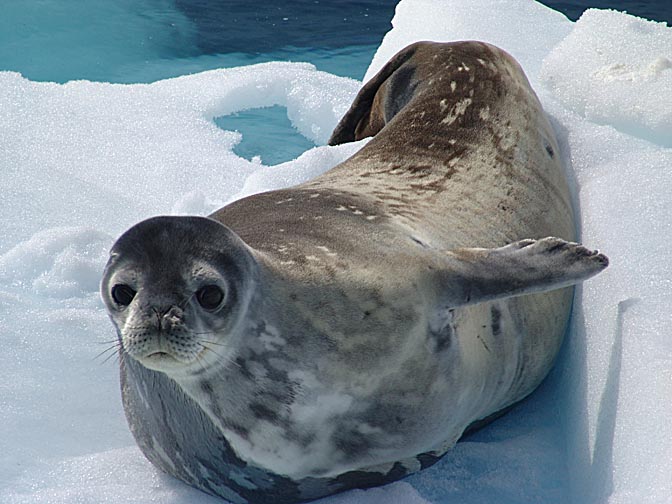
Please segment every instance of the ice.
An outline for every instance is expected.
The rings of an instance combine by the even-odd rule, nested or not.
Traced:
[[[271,167],[263,167],[246,179],[243,188],[235,195],[234,199],[238,199],[255,193],[292,186],[308,180],[323,172],[325,166],[333,166],[358,150],[370,140],[364,139],[358,142],[331,147],[322,146],[310,150],[299,156],[296,160]]]
[[[220,130],[212,119],[252,107],[281,105],[287,108],[288,117],[299,132],[317,144],[325,144],[333,125],[346,110],[358,88],[358,82],[318,71],[310,64],[268,63],[248,67],[211,71],[144,85],[127,85],[74,81],[63,85],[32,82],[15,73],[0,73],[1,98],[0,149],[3,153],[3,208],[21,211],[22,219],[4,218],[0,252],[44,228],[66,224],[104,229],[115,236],[133,222],[159,212],[168,213],[178,197],[199,190],[208,206],[197,209],[201,214],[216,209],[239,191],[250,174],[259,169],[260,165],[238,157],[231,150],[241,138],[236,132]],[[347,157],[348,147],[337,151]],[[334,155],[326,155],[331,163]]]
[[[555,47],[545,59],[541,75],[544,82],[562,102],[568,108],[598,124],[608,124],[631,135],[647,139],[672,148],[672,49],[672,31],[665,24],[641,19],[622,13],[589,9],[581,17],[571,34]],[[569,61],[568,54],[574,57]]]
[[[108,247],[119,233],[142,218],[158,214],[190,213],[203,215],[234,198],[307,180],[346,158],[363,144],[330,147],[323,145],[361,83],[320,72],[307,64],[270,63],[207,72],[141,85],[117,85],[79,81],[61,84],[33,82],[13,72],[0,73],[0,230],[0,370],[0,503],[221,503],[158,472],[142,457],[127,429],[120,402],[112,330],[96,290]],[[389,31],[366,73],[371,77],[394,52],[416,40],[481,39],[501,46],[520,60],[556,128],[580,215],[581,241],[610,255],[610,268],[577,290],[571,330],[555,369],[537,392],[508,415],[463,441],[434,467],[386,487],[329,497],[324,503],[502,503],[672,503],[672,315],[672,270],[669,247],[672,236],[672,97],[672,28],[612,11],[588,10],[577,23],[531,0],[401,0]],[[218,128],[213,119],[246,108],[283,105],[294,127],[319,146],[286,163],[272,167],[243,159],[232,152],[241,135]]]
[[[665,398],[672,393],[672,320],[666,307],[672,299],[672,269],[670,265],[668,245],[672,232],[672,201],[669,196],[672,186],[669,167],[672,162],[672,150],[621,133],[609,126],[596,125],[566,111],[557,115],[569,129],[572,163],[579,187],[583,237],[609,253],[612,265],[605,273],[583,286],[582,303],[575,308],[572,336],[567,345],[567,358],[562,361],[564,383],[561,398],[570,413],[567,417],[568,456],[573,496],[591,496],[587,502],[598,502],[609,496],[612,503],[647,502],[669,502],[672,489],[669,470],[672,459],[672,443],[669,430],[657,421],[672,414],[672,405]]]
[[[573,24],[562,14],[534,1],[526,0],[499,0],[495,3],[481,0],[470,1],[464,0],[403,0],[396,6],[396,14],[392,21],[393,29],[386,35],[365,76],[364,81],[369,79],[401,48],[415,41],[422,40],[444,41],[461,40],[479,40],[488,42],[504,48],[520,62],[533,82],[542,61],[549,51],[571,32]]]
[[[10,283],[20,283],[32,288],[34,292],[43,296],[69,298],[96,291],[100,281],[100,267],[105,264],[113,238],[108,235],[92,229],[64,227],[47,228],[37,233],[27,241],[20,243],[0,257],[0,280]]]

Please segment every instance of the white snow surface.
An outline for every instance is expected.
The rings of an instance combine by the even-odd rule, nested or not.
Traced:
[[[16,73],[0,72],[0,335],[4,347],[0,355],[0,497],[1,503],[222,503],[160,473],[144,459],[128,431],[120,403],[116,362],[110,351],[115,334],[96,291],[109,246],[120,232],[150,215],[182,213],[205,214],[241,195],[298,183],[330,168],[356,151],[361,145],[323,146],[340,116],[345,112],[361,83],[319,72],[307,64],[273,63],[207,72],[148,84],[118,85],[80,81],[59,84],[30,82]],[[588,10],[577,23],[530,0],[402,0],[366,78],[372,76],[392,54],[414,40],[479,39],[499,45],[519,59],[556,128],[580,217],[581,241],[608,254],[611,266],[577,290],[571,329],[556,368],[540,388],[513,412],[457,445],[437,466],[382,488],[354,491],[322,500],[334,504],[413,503],[672,503],[672,272],[670,246],[672,229],[672,28],[613,11]],[[278,167],[265,167],[238,157],[232,150],[241,135],[216,128],[213,117],[272,104],[286,105],[289,118],[302,134],[321,145]]]

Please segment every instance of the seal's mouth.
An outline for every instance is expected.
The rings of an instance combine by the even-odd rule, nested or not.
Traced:
[[[158,352],[154,352],[147,355],[146,358],[155,358],[172,357],[169,353],[161,351],[156,351]]]
[[[170,352],[162,351],[154,351],[142,356],[136,357],[137,361],[146,368],[152,370],[171,374],[177,372],[181,372],[188,364],[182,361],[176,356]]]
[[[180,362],[176,357],[171,354],[167,352],[161,351],[157,351],[146,355],[142,357],[141,361],[148,367],[153,368],[157,366],[168,365],[173,365]]]
[[[156,371],[160,371],[168,374],[187,371],[196,362],[201,361],[200,355],[191,355],[184,353],[174,352],[169,349],[164,348],[162,349],[153,349],[147,352],[139,355],[130,354],[133,358],[146,368]]]

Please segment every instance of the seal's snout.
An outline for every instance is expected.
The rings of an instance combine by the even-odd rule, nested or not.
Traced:
[[[130,307],[130,312],[119,327],[122,338],[122,343],[125,353],[150,369],[166,371],[166,366],[174,367],[189,364],[195,360],[202,349],[192,337],[192,332],[187,323],[184,311],[181,307],[175,305],[139,303]]]

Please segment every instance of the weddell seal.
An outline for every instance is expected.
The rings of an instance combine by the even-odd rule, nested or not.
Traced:
[[[123,402],[130,428],[144,454],[154,465],[195,487],[237,503],[301,502],[351,488],[384,484],[431,465],[470,428],[497,415],[532,392],[551,368],[565,331],[572,295],[570,287],[607,267],[607,257],[574,243],[575,225],[566,181],[553,131],[518,63],[501,49],[479,42],[436,43],[420,42],[400,51],[361,91],[331,137],[331,145],[373,136],[370,142],[349,159],[314,180],[292,188],[258,194],[232,203],[207,217],[155,217],[133,226],[114,243],[102,283],[102,295],[118,334]]]

